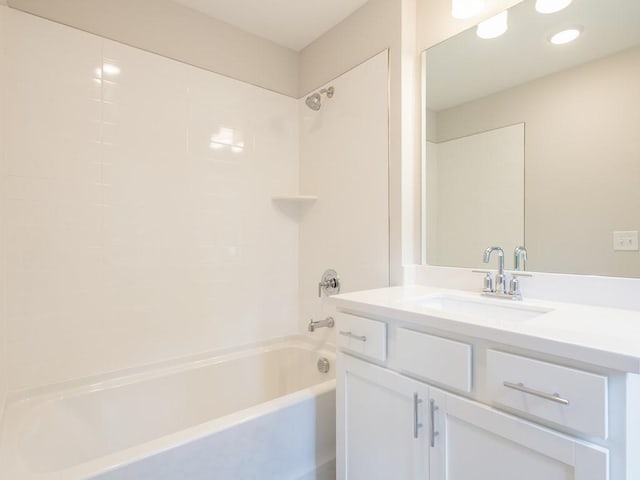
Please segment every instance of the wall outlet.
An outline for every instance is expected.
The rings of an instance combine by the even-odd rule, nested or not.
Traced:
[[[639,251],[638,235],[638,231],[613,231],[613,237],[614,251]]]

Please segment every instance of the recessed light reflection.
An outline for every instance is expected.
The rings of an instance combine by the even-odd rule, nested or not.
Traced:
[[[537,0],[535,7],[537,12],[544,14],[549,14],[557,12],[562,10],[569,6],[572,2],[572,0]]]
[[[484,21],[478,24],[477,29],[477,36],[483,39],[491,39],[496,38],[504,34],[508,28],[508,11],[504,11],[499,14]]]
[[[582,32],[582,27],[574,27],[569,29],[559,32],[550,37],[549,41],[555,45],[561,45],[569,43],[575,40],[579,37]]]

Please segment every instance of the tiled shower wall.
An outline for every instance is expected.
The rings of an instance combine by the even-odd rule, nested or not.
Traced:
[[[366,289],[386,287],[389,283],[389,224],[388,191],[389,148],[388,51],[385,50],[330,82],[325,87],[332,86],[336,89],[333,98],[323,97],[321,110],[315,112],[306,106],[304,97],[300,99],[300,188],[302,193],[317,195],[319,200],[303,211],[300,227],[300,311],[301,328],[304,332],[310,317],[319,320],[335,314],[335,310],[324,294],[318,299],[317,289],[323,270],[333,267],[340,275],[343,293]],[[334,340],[334,330],[322,329],[311,334],[312,338]]]
[[[272,203],[271,196],[298,190],[298,105],[296,100],[0,6],[3,18],[0,41],[11,39],[5,60],[7,89],[11,94],[2,109],[7,115],[1,165],[3,294],[4,300],[2,342],[5,348],[1,374],[11,391],[298,332],[298,224]]]

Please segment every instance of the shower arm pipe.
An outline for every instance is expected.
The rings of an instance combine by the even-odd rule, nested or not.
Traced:
[[[334,94],[335,90],[333,86],[329,86],[331,87],[321,89],[319,92],[322,96],[322,94],[326,94],[328,98],[332,98]]]

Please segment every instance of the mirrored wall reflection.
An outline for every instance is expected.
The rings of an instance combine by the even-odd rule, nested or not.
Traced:
[[[502,245],[510,259],[516,231],[529,251],[527,270],[534,271],[640,277],[640,253],[634,240],[640,228],[640,78],[640,3],[636,0],[574,0],[564,9],[551,13],[540,13],[535,0],[527,0],[508,10],[508,29],[495,39],[480,38],[475,27],[425,51],[425,215],[426,264],[469,267],[481,266],[482,249],[492,244]],[[524,192],[518,197],[510,171],[524,159]],[[507,138],[498,140],[500,134],[520,127],[524,140],[519,153]],[[576,27],[579,33],[568,43],[558,44],[556,34]],[[455,151],[454,160],[450,162],[444,152]],[[482,142],[490,137],[498,143],[488,146]]]
[[[428,229],[432,236],[427,243],[429,257],[433,264],[461,267],[483,267],[481,252],[498,239],[507,253],[524,244],[524,124],[510,126],[438,143],[427,142],[428,168],[426,176],[428,197],[427,206],[427,218],[433,228]],[[507,256],[507,267],[511,266]]]

